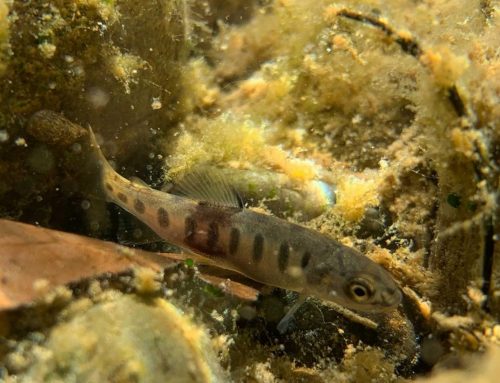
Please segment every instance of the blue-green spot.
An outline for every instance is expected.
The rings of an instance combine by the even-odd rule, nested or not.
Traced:
[[[219,298],[224,296],[224,292],[220,289],[219,288],[209,284],[207,284],[206,286],[205,284],[204,290],[207,294],[211,295],[211,296]]]

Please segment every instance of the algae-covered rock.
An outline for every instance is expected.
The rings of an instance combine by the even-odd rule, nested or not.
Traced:
[[[74,219],[65,214],[54,214],[54,203],[71,205],[83,197],[80,193],[82,181],[77,179],[82,143],[75,144],[75,129],[71,129],[71,123],[63,125],[54,118],[31,118],[42,110],[63,115],[71,121],[85,127],[91,125],[104,139],[113,138],[102,145],[109,156],[116,154],[122,164],[141,163],[143,173],[158,158],[149,156],[155,149],[155,138],[165,136],[183,113],[179,75],[184,58],[184,6],[182,1],[173,0],[129,1],[50,1],[38,0],[30,2],[16,1],[0,3],[0,69],[3,73],[0,82],[0,215],[31,222],[37,221],[57,227],[65,226],[67,221]],[[78,212],[78,228],[89,227],[85,212]],[[36,165],[50,157],[46,167]],[[30,161],[35,167],[25,166]]]
[[[218,362],[206,331],[192,323],[180,310],[170,303],[161,299],[147,301],[127,295],[116,295],[111,300],[74,310],[73,317],[65,322],[58,325],[52,330],[45,343],[35,350],[33,364],[24,375],[19,376],[19,382],[133,382],[137,383],[158,382],[225,382],[227,377]],[[73,306],[79,307],[78,300]]]
[[[264,171],[272,173],[276,179],[285,175],[303,185],[318,176],[332,180],[336,188],[336,204],[305,225],[334,236],[347,244],[357,247],[392,271],[405,290],[406,300],[414,308],[405,315],[444,351],[425,366],[429,368],[443,355],[455,348],[459,355],[466,350],[480,350],[493,341],[485,334],[499,319],[499,253],[498,249],[499,181],[499,60],[497,48],[499,41],[498,6],[489,1],[420,3],[408,1],[354,1],[344,2],[291,0],[267,3],[246,22],[221,28],[205,56],[192,61],[187,73],[198,80],[195,86],[188,86],[192,111],[177,142],[167,149],[173,155],[166,160],[169,174],[195,163],[204,162],[240,170],[237,185],[253,178],[246,175]],[[268,187],[257,187],[261,199],[268,199]],[[409,345],[413,334],[408,330]],[[389,328],[399,328],[395,321]]]

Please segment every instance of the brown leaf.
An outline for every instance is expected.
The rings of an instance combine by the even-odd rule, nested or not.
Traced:
[[[35,281],[46,280],[50,286],[61,285],[107,272],[115,273],[124,271],[134,266],[142,266],[160,270],[173,262],[167,256],[124,247],[113,243],[11,221],[5,220],[0,220],[0,309],[8,309],[30,302],[40,295],[34,287]]]
[[[135,266],[148,267],[159,271],[179,260],[184,260],[187,256],[182,254],[164,253],[155,253],[129,248],[113,243],[48,229],[22,223],[0,219],[0,310],[14,308],[20,305],[29,303],[44,293],[35,287],[40,282],[51,287],[62,285],[108,272],[113,273],[123,272]],[[213,284],[219,284],[225,281],[225,291],[246,300],[255,300],[258,294],[257,290],[238,282],[233,282],[205,274],[201,274],[202,279]],[[197,259],[204,260],[193,255]]]

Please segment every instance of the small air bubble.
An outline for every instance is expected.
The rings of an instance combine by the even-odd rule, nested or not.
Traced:
[[[77,143],[74,143],[71,148],[72,148],[73,152],[78,153],[80,153],[82,148],[81,144]]]
[[[105,107],[108,103],[110,99],[110,98],[109,94],[102,89],[98,87],[92,87],[87,91],[86,98],[88,102],[89,102],[94,109],[99,109]]]
[[[157,110],[162,108],[162,104],[159,98],[153,98],[152,100],[151,107],[153,110]]]
[[[84,68],[81,66],[75,66],[73,70],[75,75],[78,76],[83,76],[85,73]]]
[[[18,146],[22,146],[26,147],[28,146],[26,140],[24,138],[20,137],[15,140],[15,144]]]
[[[0,142],[5,142],[9,139],[9,135],[7,131],[5,130],[0,130]]]
[[[87,200],[83,200],[81,203],[81,205],[82,209],[87,210],[89,209],[91,205],[89,201]]]

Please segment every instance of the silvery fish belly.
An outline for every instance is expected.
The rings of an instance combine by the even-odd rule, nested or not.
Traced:
[[[221,267],[233,270],[261,283],[295,291],[305,295],[336,303],[351,309],[366,311],[381,311],[395,308],[400,303],[402,295],[394,280],[386,270],[357,251],[317,232],[275,217],[243,208],[237,196],[218,175],[200,172],[188,176],[179,183],[179,191],[191,197],[189,198],[155,190],[141,183],[127,180],[114,171],[101,153],[94,136],[90,130],[91,142],[98,159],[102,182],[107,198],[141,220],[167,241],[206,257]]]

